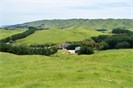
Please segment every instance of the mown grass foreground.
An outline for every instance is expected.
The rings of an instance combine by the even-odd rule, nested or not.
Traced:
[[[133,67],[133,49],[122,49],[118,50],[115,50],[99,51],[92,55],[81,55],[79,56],[75,54],[70,55],[68,54],[62,54],[62,51],[59,51],[58,53],[51,56],[50,57],[37,55],[25,55],[21,56],[7,53],[4,53],[0,52],[0,88],[132,88],[133,86]]]

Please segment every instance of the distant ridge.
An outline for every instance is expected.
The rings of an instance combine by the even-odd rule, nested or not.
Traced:
[[[41,20],[29,22],[21,24],[12,25],[10,26],[6,26],[3,28],[28,28],[30,26],[37,27],[41,27],[39,26],[44,25],[43,27],[48,28],[57,28],[61,29],[70,28],[80,28],[78,27],[87,28],[102,29],[110,29],[120,27],[124,27],[128,29],[132,29],[133,31],[133,19],[56,19],[52,20]]]

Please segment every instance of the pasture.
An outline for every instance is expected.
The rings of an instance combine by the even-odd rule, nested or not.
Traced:
[[[79,55],[79,56],[75,54],[63,54],[62,55],[63,51],[59,51],[59,52],[55,54],[50,56],[50,57],[38,55],[22,55],[22,56],[6,53],[0,52],[0,88],[132,88],[133,86],[133,68],[132,70],[133,62],[133,50],[131,49],[121,49],[117,50],[96,51],[96,54],[90,55]]]
[[[33,44],[37,44],[52,43],[60,43],[68,41],[77,41],[92,37],[92,36],[96,36],[104,34],[110,34],[108,33],[104,33],[96,31],[92,29],[85,29],[79,28],[81,29],[69,29],[71,30],[67,29],[61,30],[62,29],[57,29],[45,30],[37,31],[33,34],[23,39],[17,40],[17,43],[22,43],[30,45]]]

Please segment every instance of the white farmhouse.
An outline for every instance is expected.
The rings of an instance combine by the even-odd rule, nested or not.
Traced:
[[[74,54],[75,52],[75,50],[67,50],[69,54]]]
[[[75,54],[78,49],[79,51],[81,47],[75,47],[75,50],[67,50],[67,53],[70,54]]]

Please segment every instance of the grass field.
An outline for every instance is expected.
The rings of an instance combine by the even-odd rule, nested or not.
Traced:
[[[22,55],[22,56],[6,53],[4,53],[0,52],[0,88],[133,88],[133,59],[133,49],[122,49],[118,50],[97,51],[96,54],[90,55],[84,55],[78,56],[74,54],[75,55],[62,54],[62,51],[59,51],[58,53],[51,56],[50,57],[37,55]]]
[[[70,41],[82,40],[90,37],[99,35],[103,34],[107,34],[105,33],[97,32],[97,31],[89,29],[88,30],[86,29],[73,29],[69,30],[67,29],[63,30],[59,29],[50,29],[52,30],[47,30],[37,31],[33,34],[23,39],[16,41],[19,43],[32,44],[37,43],[37,44],[52,43],[59,43],[63,42]]]
[[[6,30],[2,29],[0,31],[0,39],[3,39],[12,35],[24,32],[26,30],[20,29],[10,30]]]

